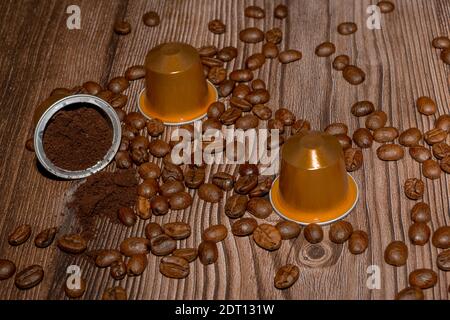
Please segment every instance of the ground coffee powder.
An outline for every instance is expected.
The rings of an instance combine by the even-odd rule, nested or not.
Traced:
[[[95,235],[95,219],[100,216],[107,217],[113,222],[118,222],[117,213],[120,207],[131,207],[135,205],[137,198],[137,193],[138,177],[134,169],[112,173],[108,172],[101,172],[87,178],[85,182],[77,188],[68,204],[68,208],[73,210],[79,221],[83,237],[89,239]]]
[[[97,108],[82,104],[59,111],[50,121],[44,133],[43,142],[44,150],[48,159],[55,165],[60,168],[71,171],[85,170],[93,166],[103,159],[112,145],[113,133],[110,123]]]

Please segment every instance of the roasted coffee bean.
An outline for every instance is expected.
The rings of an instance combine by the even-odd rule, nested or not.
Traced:
[[[280,4],[274,10],[274,17],[278,19],[283,19],[287,18],[288,14],[288,7],[284,5]]]
[[[424,246],[429,240],[431,234],[431,230],[430,229],[426,223],[418,222],[420,223],[415,223],[410,226],[408,234],[410,240],[412,244],[420,246]]]
[[[95,262],[96,266],[100,268],[105,268],[110,267],[113,263],[118,261],[122,261],[122,256],[120,252],[116,250],[100,250],[94,254]]]
[[[245,99],[253,105],[264,104],[270,101],[270,93],[265,89],[257,89],[253,91],[246,96]],[[246,111],[248,110],[244,110],[242,111]]]
[[[79,234],[67,234],[69,235],[65,235],[58,239],[58,247],[63,251],[67,253],[74,254],[80,254],[84,252],[87,248],[87,241]]]
[[[348,246],[349,250],[352,254],[357,255],[364,253],[367,250],[369,242],[369,238],[366,232],[359,230],[353,232],[348,241]]]
[[[445,158],[441,160],[441,165],[440,163],[441,169],[441,170],[448,174],[450,174],[450,156],[449,156],[445,157]]]
[[[387,116],[385,112],[381,111],[376,111],[372,113],[371,113],[366,120],[365,124],[367,129],[374,130],[381,128],[385,126],[387,121]]]
[[[99,92],[96,96],[101,99],[107,102],[108,102],[114,97],[114,93],[108,90],[104,90],[100,92]]]
[[[269,120],[272,116],[272,110],[268,107],[264,105],[260,104],[256,105],[252,108],[252,110],[253,114],[257,116],[259,119],[264,120]]]
[[[251,92],[251,88],[246,84],[240,83],[234,88],[233,93],[233,97],[236,97],[241,99],[245,99],[245,97]]]
[[[271,188],[273,183],[273,178],[269,176],[260,176],[258,179],[258,184],[249,194],[250,198],[259,197],[263,197],[269,194]]]
[[[120,76],[113,79],[108,83],[108,89],[112,92],[116,94],[122,93],[124,91],[129,87],[129,81],[124,77]]]
[[[149,151],[154,157],[158,158],[162,158],[170,152],[170,145],[166,142],[160,139],[155,139],[150,142],[149,147]]]
[[[29,225],[22,225],[18,227],[8,236],[8,241],[11,246],[18,246],[24,243],[30,238],[31,234],[31,226]]]
[[[324,131],[329,134],[331,135],[346,134],[348,133],[348,126],[342,123],[333,123],[326,127]]]
[[[87,286],[86,281],[84,278],[80,278],[78,284],[78,286],[69,285],[71,286],[69,286],[67,281],[65,282],[64,289],[66,296],[71,299],[76,299],[80,298],[84,295]]]
[[[124,279],[127,274],[127,266],[124,261],[120,260],[121,261],[116,261],[111,264],[110,270],[110,274],[112,278],[119,281],[120,280]]]
[[[269,42],[267,43],[265,43],[262,48],[262,54],[268,59],[273,59],[277,58],[279,54],[279,50],[277,46],[277,45],[274,44]]]
[[[317,244],[321,242],[322,242],[324,235],[323,230],[321,226],[313,223],[314,224],[309,224],[304,230],[304,236],[307,241],[312,244]]]
[[[194,248],[186,248],[182,249],[178,249],[173,252],[172,255],[175,257],[183,258],[184,259],[190,263],[196,260],[198,256],[198,250]]]
[[[131,227],[135,225],[137,221],[137,215],[131,208],[123,207],[118,210],[118,218],[119,220],[123,225],[127,227]]]
[[[263,19],[265,16],[265,11],[261,8],[257,6],[249,6],[245,8],[244,13],[245,16],[250,18],[259,19]]]
[[[144,254],[138,254],[140,255],[135,255],[131,256],[127,264],[127,273],[129,277],[140,276],[144,272],[148,264],[147,256]]]
[[[243,30],[239,32],[239,38],[242,42],[249,43],[257,43],[263,41],[265,37],[264,32],[259,29],[255,27],[251,27]]]
[[[438,278],[437,273],[430,269],[418,269],[409,274],[409,284],[413,287],[424,289],[432,288],[433,287],[437,284]]]
[[[441,227],[436,230],[433,235],[432,240],[433,245],[437,248],[444,249],[450,249],[450,227],[448,226],[444,226],[446,227]]]
[[[439,253],[437,259],[437,264],[439,268],[440,269],[444,271],[450,271],[450,250],[446,250]]]
[[[320,57],[328,57],[335,53],[336,49],[335,45],[333,43],[329,42],[325,42],[316,47],[315,52],[316,55]]]
[[[158,119],[154,118],[154,119],[149,120],[146,125],[147,130],[148,134],[152,137],[157,137],[161,135],[164,131],[165,127],[162,121]]]
[[[248,112],[251,111],[252,107],[252,104],[243,98],[233,97],[230,99],[230,103],[231,107],[237,108],[244,112]]]
[[[133,148],[135,149],[131,149],[131,158],[134,163],[138,166],[148,161],[149,159],[149,155],[146,149],[140,148]]]
[[[432,180],[439,179],[441,175],[442,171],[440,165],[437,161],[433,160],[426,160],[422,165],[422,172],[425,177]]]
[[[417,101],[416,103],[417,109],[421,114],[429,116],[435,114],[437,110],[437,108],[436,104],[431,98],[427,97],[420,97]]]
[[[216,243],[211,241],[204,241],[202,242],[201,242],[198,248],[198,255],[200,262],[204,265],[208,265],[212,264],[216,262],[218,258],[218,249]]]
[[[209,31],[215,34],[222,34],[226,32],[226,27],[224,23],[220,20],[218,19],[214,19],[216,20],[213,20],[208,23],[208,27]]]
[[[58,228],[54,227],[44,230],[37,235],[34,241],[36,247],[41,248],[46,248],[50,246],[53,242],[57,233],[58,233]]]
[[[303,119],[299,119],[292,125],[291,130],[292,135],[294,135],[298,134],[302,132],[306,132],[311,130],[311,126],[309,122],[309,121]]]
[[[242,130],[247,131],[245,130],[253,129],[257,128],[259,124],[259,120],[255,115],[251,114],[247,114],[237,120],[235,124],[235,129],[240,130],[238,129]]]
[[[218,88],[218,90],[220,97],[228,97],[233,91],[235,87],[235,81],[229,79],[222,82]]]
[[[160,190],[160,194],[165,197],[168,198],[175,194],[185,191],[185,189],[184,185],[180,181],[174,180],[170,180],[161,185]]]
[[[189,224],[182,222],[176,222],[172,223],[168,223],[163,225],[162,228],[165,234],[176,240],[182,240],[188,238],[191,234],[191,228]]]
[[[415,178],[412,178],[405,181],[404,190],[406,196],[410,199],[413,200],[417,200],[422,198],[424,193],[425,187],[425,186],[424,182],[420,180]]]
[[[272,206],[270,202],[264,198],[254,198],[250,199],[247,205],[247,211],[254,216],[260,219],[265,219],[271,215],[273,211]]]
[[[430,150],[422,146],[417,145],[419,146],[410,147],[409,152],[410,156],[416,161],[420,163],[422,163],[426,161],[427,160],[431,159],[431,154]]]
[[[445,49],[441,51],[441,53],[440,57],[443,62],[448,65],[450,65],[450,49]]]
[[[227,173],[223,172],[219,172],[215,174],[214,174],[212,179],[212,183],[220,188],[225,191],[229,191],[233,189],[234,185],[234,181],[233,176]]]
[[[132,160],[128,152],[124,151],[119,151],[116,155],[115,160],[116,162],[116,166],[121,169],[127,169],[131,167],[132,165]]]
[[[215,57],[218,52],[218,50],[216,46],[212,45],[206,45],[208,46],[204,46],[198,49],[198,54],[199,52],[200,57]]]
[[[397,129],[393,127],[383,127],[385,128],[381,128],[374,130],[373,134],[373,138],[376,142],[381,143],[393,142],[399,135],[399,133]]]
[[[445,142],[439,142],[441,143],[434,144],[432,147],[432,152],[436,159],[441,160],[446,157],[450,156],[450,145],[449,145]]]
[[[337,28],[338,33],[342,35],[350,35],[354,33],[358,30],[358,28],[356,24],[352,22],[345,22],[340,24],[339,24]]]
[[[392,2],[388,1],[379,1],[377,5],[380,9],[381,12],[387,14],[385,13],[390,13],[394,11],[395,10],[395,6]]]
[[[129,22],[125,21],[117,21],[114,25],[114,30],[116,34],[121,35],[126,35],[130,33],[131,31],[131,26]]]
[[[202,236],[202,240],[205,241],[211,241],[217,243],[225,240],[228,234],[228,232],[227,228],[223,225],[215,225],[210,227],[203,231]]]
[[[342,244],[346,242],[349,239],[353,232],[353,226],[348,222],[344,221],[340,221],[335,223],[330,227],[329,236],[330,240],[335,243],[338,244]]]
[[[285,126],[283,122],[281,120],[277,119],[270,119],[268,122],[267,126],[269,130],[278,130],[279,132],[279,134],[283,134],[285,130],[284,128]]]
[[[300,271],[298,267],[294,265],[290,264],[289,264],[280,268],[275,275],[274,284],[277,289],[282,290],[287,289],[293,286],[298,280]]]
[[[99,83],[92,81],[88,81],[83,84],[82,87],[86,93],[90,94],[91,95],[96,95],[100,93],[103,89]]]
[[[255,164],[246,163],[244,164],[239,165],[238,172],[240,176],[246,176],[255,175],[259,175],[259,169],[257,165]]]
[[[433,47],[437,49],[449,49],[450,47],[450,40],[448,37],[444,36],[440,36],[433,39],[432,44]]]
[[[133,81],[145,78],[146,72],[145,67],[141,65],[136,65],[131,67],[130,67],[126,70],[125,74],[125,78],[129,81]]]
[[[234,222],[232,226],[232,231],[233,235],[240,237],[249,236],[253,234],[258,225],[257,221],[253,218],[243,218]]]
[[[163,229],[162,228],[158,223],[150,223],[146,226],[145,231],[146,238],[150,240],[154,237],[158,236],[164,233]]]
[[[143,22],[146,26],[151,27],[155,27],[159,25],[160,23],[160,17],[157,12],[152,11],[148,11],[150,12],[146,12],[143,16]]]
[[[275,118],[279,120],[286,126],[291,126],[295,123],[296,119],[296,116],[289,110],[285,108],[279,108],[275,113]]]
[[[267,89],[266,84],[262,79],[256,79],[252,81],[251,86],[253,90],[265,90]]]
[[[120,109],[124,107],[128,101],[128,96],[127,96],[123,94],[116,94],[109,102],[112,107],[116,110]]]
[[[350,64],[350,60],[349,56],[345,55],[338,55],[334,60],[332,65],[335,70],[339,71],[343,71],[345,67],[349,65]]]
[[[363,163],[363,154],[361,150],[359,149],[353,148],[349,148],[344,151],[344,158],[347,172],[353,172],[358,170],[362,167]]]
[[[70,89],[64,88],[54,88],[50,94],[50,97],[58,95],[62,95],[65,96],[70,95],[72,94]]]
[[[220,202],[223,197],[223,191],[217,185],[208,183],[201,186],[200,187],[198,193],[200,199],[204,200],[205,202],[216,203]]]
[[[165,234],[161,234],[161,235],[153,237],[150,240],[150,246],[152,254],[156,255],[157,256],[166,256],[172,253],[177,247],[177,245],[176,241],[169,236]]]
[[[188,165],[184,174],[185,182],[185,184],[188,188],[193,189],[198,189],[205,181],[206,171],[205,173],[205,168],[196,166],[197,165]]]
[[[187,277],[190,273],[189,262],[185,259],[181,257],[173,256],[170,256],[162,258],[159,269],[161,273],[165,276],[169,278],[178,279],[182,279]]]
[[[204,133],[209,130],[220,131],[222,128],[222,124],[218,119],[210,118],[203,122],[202,129],[202,133]]]
[[[225,206],[225,212],[228,217],[232,219],[236,219],[241,217],[245,214],[247,206],[248,200],[247,196],[243,195],[236,194],[227,199]]]
[[[399,143],[404,146],[409,147],[415,147],[419,143],[422,138],[422,134],[419,129],[415,128],[410,128],[403,132],[399,137]]]
[[[224,62],[221,60],[216,58],[210,57],[202,57],[201,60],[202,64],[210,68],[217,67],[222,67],[224,66]],[[209,74],[209,69],[208,72]]]
[[[276,227],[279,231],[283,240],[288,240],[296,238],[300,235],[301,231],[301,227],[298,224],[291,221],[279,221],[281,222],[277,223]]]
[[[126,124],[122,126],[122,138],[125,138],[131,141],[132,140],[139,134],[139,130],[138,130],[130,125],[128,124]],[[124,121],[128,121],[127,120],[128,115],[127,115],[124,120]]]
[[[138,131],[143,129],[146,125],[147,120],[146,119],[143,115],[137,112],[132,112],[128,113],[125,119],[125,123],[135,130],[134,132],[137,136]]]
[[[158,180],[161,174],[161,171],[158,165],[154,163],[148,162],[143,164],[139,167],[138,172],[140,176],[143,180],[153,179]]]
[[[339,135],[335,135],[335,136],[340,144],[344,151],[349,149],[352,148],[353,142],[352,138],[351,138],[347,135],[341,134],[337,134]]]
[[[209,119],[219,119],[225,110],[225,105],[221,102],[213,102],[209,107],[207,113]]]
[[[280,233],[278,229],[271,225],[267,224],[261,224],[254,230],[253,234],[253,238],[256,244],[262,248],[269,251],[273,251],[278,250],[281,246],[282,242],[282,238]]]
[[[402,242],[398,241],[394,241],[388,245],[385,251],[384,256],[385,262],[391,265],[398,267],[405,265],[408,257],[408,249],[406,245]]]
[[[249,175],[247,176],[241,176],[235,183],[234,187],[234,191],[239,194],[246,195],[250,193],[258,184],[258,179],[257,175]]]
[[[448,133],[442,129],[436,128],[429,131],[424,134],[425,141],[430,145],[432,145],[445,141],[445,140],[447,137]]]
[[[237,48],[236,48],[232,46],[228,46],[220,50],[217,54],[217,58],[225,62],[227,62],[231,61],[237,57],[238,53]]]
[[[395,300],[424,300],[424,296],[423,292],[420,288],[414,287],[407,287],[401,291],[396,295]],[[389,1],[382,1],[384,3]]]
[[[150,201],[150,208],[152,213],[156,216],[161,216],[166,215],[169,211],[170,206],[167,198],[163,196],[154,196]]]
[[[115,288],[110,288],[106,289],[102,296],[102,300],[109,301],[123,301],[127,300],[127,296],[126,292],[123,288],[119,287],[113,287]]]
[[[375,111],[375,107],[373,103],[369,101],[359,101],[354,104],[351,109],[352,114],[357,117],[362,117],[367,116],[371,114]],[[384,116],[381,115],[381,116],[384,122]],[[386,119],[387,121],[387,116]],[[384,126],[385,122],[383,125]],[[377,128],[379,127],[378,125]]]
[[[427,223],[431,221],[431,211],[429,205],[423,202],[419,202],[412,208],[411,213],[411,217],[412,221],[419,223]]]
[[[349,83],[353,85],[358,85],[364,82],[366,76],[364,71],[358,67],[351,65],[347,65],[343,70],[343,76],[345,80]]]
[[[448,133],[450,133],[450,115],[446,114],[445,115],[441,115],[435,122],[435,128],[437,128],[447,132]]]
[[[253,71],[258,69],[262,67],[265,63],[265,56],[261,53],[257,53],[248,57],[245,62],[246,68]]]
[[[380,146],[377,150],[377,155],[380,160],[387,161],[397,161],[404,158],[404,150],[401,146],[394,144],[387,144]]]
[[[215,85],[219,85],[221,83],[225,80],[227,76],[227,72],[224,68],[220,67],[214,67],[210,69],[208,75],[208,80]]]
[[[12,277],[16,271],[16,266],[12,261],[5,259],[0,259],[0,281],[8,279]]]
[[[120,247],[120,252],[124,255],[128,257],[130,257],[134,255],[143,254],[148,254],[149,250],[150,243],[149,239],[143,238],[133,237],[125,239],[121,242]]]
[[[289,49],[279,53],[278,58],[281,64],[288,64],[302,59],[302,52],[301,52],[297,50]]]
[[[353,135],[353,140],[357,146],[363,149],[371,147],[373,143],[373,138],[372,134],[369,129],[364,128],[360,128],[355,131]]]
[[[282,41],[283,37],[283,34],[281,29],[276,27],[267,31],[265,35],[266,41],[270,43],[278,44]]]
[[[238,69],[240,70],[235,70],[230,73],[229,78],[234,81],[239,82],[248,82],[252,80],[253,80],[254,76],[252,71],[248,69]]]
[[[43,280],[44,276],[44,272],[43,268],[39,265],[32,265],[22,270],[16,274],[15,279],[15,283],[16,287],[22,290],[27,290],[32,288],[38,285]]]
[[[174,210],[184,210],[191,206],[193,202],[192,196],[189,193],[185,192],[180,192],[174,194],[169,197],[169,204],[171,209]]]
[[[154,179],[148,179],[141,183],[138,187],[138,195],[147,199],[150,199],[157,194],[158,190],[158,184],[156,180]]]

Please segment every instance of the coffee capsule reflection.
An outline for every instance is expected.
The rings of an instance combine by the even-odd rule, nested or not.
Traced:
[[[291,137],[282,147],[281,156],[280,174],[273,184],[270,194],[271,201],[275,211],[285,219],[304,225],[314,223],[322,225],[329,224],[344,218],[354,209],[358,200],[358,188],[356,182],[346,171],[342,147],[334,136],[319,132],[311,132]]]
[[[147,118],[158,118],[168,125],[179,125],[193,122],[204,117],[210,104],[218,99],[217,91],[214,85],[207,81],[204,75],[203,67],[197,50],[188,44],[178,43],[167,43],[158,46],[151,50],[147,55],[145,62],[146,73],[145,88],[141,93],[139,97],[139,109]]]

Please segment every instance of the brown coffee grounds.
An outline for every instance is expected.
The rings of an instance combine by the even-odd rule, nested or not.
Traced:
[[[97,108],[84,104],[80,104],[70,108],[59,111],[49,122],[44,133],[43,142],[44,150],[47,157],[53,164],[60,168],[71,171],[85,170],[95,165],[105,157],[112,144],[113,136],[113,132],[109,122]]]
[[[118,223],[117,213],[120,207],[131,207],[135,205],[137,197],[137,192],[138,178],[135,170],[131,169],[129,170],[114,173],[106,172],[101,172],[87,178],[86,182],[79,186],[68,204],[68,208],[73,210],[79,222],[84,237],[88,239],[95,236],[95,222],[97,217],[106,217],[114,223]]]

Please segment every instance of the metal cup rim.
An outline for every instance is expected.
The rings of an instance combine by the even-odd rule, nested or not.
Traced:
[[[102,99],[92,95],[84,94],[78,94],[62,98],[49,107],[42,115],[39,120],[34,133],[34,138],[35,152],[38,160],[45,170],[57,177],[68,180],[72,180],[83,179],[92,175],[102,170],[113,160],[119,149],[121,141],[122,132],[120,119],[112,106]],[[106,154],[103,160],[88,169],[76,171],[71,171],[60,168],[54,165],[46,156],[43,145],[43,135],[47,125],[50,120],[56,113],[65,108],[78,103],[85,103],[93,105],[103,111],[111,122],[113,133],[113,139],[111,147]]]

